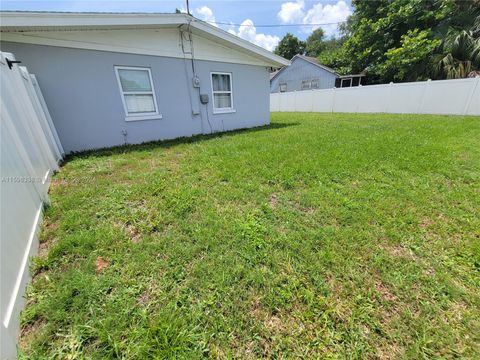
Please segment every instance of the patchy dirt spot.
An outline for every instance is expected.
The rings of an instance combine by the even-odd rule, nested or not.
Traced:
[[[398,345],[394,344],[386,344],[383,346],[378,346],[376,354],[376,358],[380,360],[389,360],[398,359],[402,357],[403,351]]]
[[[423,274],[428,277],[435,277],[436,275],[436,271],[433,269],[430,268],[428,269],[423,270]]]
[[[461,322],[468,311],[468,306],[463,302],[453,302],[450,307],[450,311],[449,311],[453,316],[453,320],[455,320],[455,322]],[[447,319],[446,323],[449,323],[448,318]]]
[[[141,235],[138,231],[133,225],[129,224],[125,226],[125,230],[127,234],[134,243],[138,243],[141,239]]]
[[[427,217],[426,217],[422,219],[420,223],[420,227],[424,229],[427,228],[431,227],[435,222],[431,218]]]
[[[300,320],[290,313],[283,312],[275,314],[273,314],[262,308],[260,297],[256,297],[252,300],[251,307],[251,314],[255,321],[262,324],[266,331],[267,337],[281,335],[297,334],[302,333],[305,329],[305,327]],[[298,303],[297,306],[301,306]]]
[[[146,290],[140,296],[137,301],[139,305],[144,306],[148,305],[148,304],[150,301],[150,292]]]
[[[99,273],[101,272],[111,264],[106,260],[101,257],[98,257],[96,260],[95,265],[95,269],[97,273]]]
[[[135,226],[127,222],[126,224],[119,222],[115,222],[114,225],[116,227],[123,230],[126,234],[131,240],[132,242],[137,243],[142,239],[142,236]]]
[[[388,287],[379,280],[376,280],[375,283],[375,288],[377,292],[381,295],[382,299],[388,301],[392,302],[397,300],[397,297],[392,293],[391,292]]]
[[[167,171],[171,172],[176,171],[177,171],[185,157],[185,153],[173,153],[172,155],[171,151],[166,158],[166,163],[168,166]]]
[[[143,291],[143,293],[139,296],[137,301],[138,305],[146,307],[147,306],[151,304],[155,299],[155,298],[158,294],[155,285],[152,285]]]
[[[327,274],[325,280],[329,287],[331,296],[329,296],[328,303],[331,308],[335,309],[336,314],[338,314],[339,320],[345,323],[348,323],[348,319],[352,316],[352,309],[349,303],[345,299],[345,290],[343,285],[341,281],[330,274]]]
[[[278,196],[276,194],[272,194],[270,197],[269,202],[270,207],[273,209],[277,208],[277,207],[279,203]]]
[[[35,321],[24,325],[23,325],[20,330],[18,346],[22,349],[25,349],[35,335],[39,333],[46,325],[48,323],[42,318],[40,318]]]
[[[56,238],[52,236],[49,236],[43,241],[39,243],[38,253],[37,256],[40,257],[45,257],[48,253],[50,248],[55,244],[56,240]]]
[[[53,245],[56,241],[56,237],[54,236],[54,232],[58,229],[59,225],[59,224],[55,222],[53,223],[44,223],[43,228],[43,232],[40,237],[39,247],[37,256],[39,257],[43,257],[47,255],[49,250]]]
[[[316,209],[313,207],[307,207],[304,211],[305,213],[309,215],[313,215],[315,213]]]
[[[55,222],[53,223],[46,223],[45,225],[45,229],[50,231],[54,231],[58,229],[59,225],[59,224]]]
[[[261,307],[261,298],[257,296],[252,300],[251,305],[251,313],[254,319],[258,320],[260,319],[262,314]]]
[[[399,257],[416,261],[420,260],[419,259],[415,253],[410,249],[406,247],[399,245],[385,245],[387,246],[382,246],[382,247],[387,253],[393,257],[397,258]]]
[[[278,317],[274,315],[265,319],[263,323],[266,329],[274,333],[283,332],[285,325],[282,320]]]

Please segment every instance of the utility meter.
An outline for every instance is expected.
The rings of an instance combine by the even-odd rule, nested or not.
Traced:
[[[194,76],[192,79],[193,87],[198,88],[200,87],[200,80],[198,76]]]

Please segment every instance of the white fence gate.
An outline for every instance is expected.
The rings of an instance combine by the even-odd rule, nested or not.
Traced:
[[[377,85],[361,86],[357,87],[299,91],[294,92],[274,93],[270,94],[270,111],[275,112],[279,111],[306,112],[326,112],[397,113],[432,114],[480,115],[480,78],[446,80]]]
[[[51,175],[58,167],[58,163],[64,155],[62,147],[35,77],[29,74],[26,68],[11,62],[15,60],[12,54],[0,52],[1,114],[1,188],[0,229],[1,261],[0,265],[1,295],[1,359],[16,357],[16,343],[19,327],[19,313],[23,304],[24,289],[29,277],[28,272],[28,258],[35,253],[38,245],[37,232],[41,219],[43,205],[47,200],[47,194]]]

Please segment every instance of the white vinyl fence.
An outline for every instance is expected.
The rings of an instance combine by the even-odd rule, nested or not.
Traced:
[[[16,60],[13,54],[0,52],[1,116],[1,174],[0,240],[1,250],[0,276],[1,284],[1,344],[0,359],[16,358],[16,342],[19,329],[19,313],[23,304],[23,293],[29,277],[28,270],[29,257],[36,252],[38,244],[37,235],[52,173],[58,169],[58,164],[64,154],[44,100],[35,77],[27,72],[26,68],[10,61]]]
[[[294,92],[274,93],[270,94],[270,112],[332,112],[387,113],[436,114],[480,115],[480,78],[469,78],[465,79],[446,80],[377,85],[361,86],[357,87],[299,91]]]

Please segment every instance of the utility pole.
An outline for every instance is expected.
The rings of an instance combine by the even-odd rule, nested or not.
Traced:
[[[190,15],[191,15],[190,12],[189,4],[189,0],[186,0],[187,14]]]

